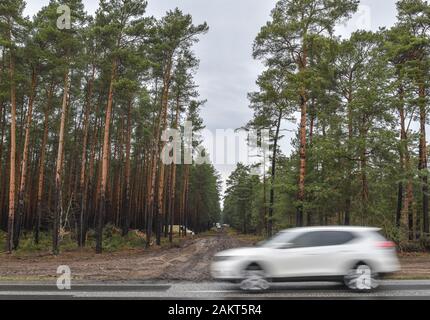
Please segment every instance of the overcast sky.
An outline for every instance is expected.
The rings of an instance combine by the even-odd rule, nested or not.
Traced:
[[[209,130],[214,131],[218,129],[239,128],[248,122],[252,117],[252,113],[248,107],[247,93],[256,90],[255,82],[259,74],[263,69],[261,64],[252,58],[252,44],[261,27],[270,19],[270,12],[275,7],[276,0],[149,0],[147,11],[148,15],[160,17],[168,10],[178,7],[185,13],[191,13],[196,24],[206,21],[210,28],[209,33],[203,36],[200,42],[195,48],[196,55],[201,61],[196,81],[200,88],[201,98],[208,100],[202,114],[205,124]],[[389,27],[395,23],[396,15],[395,0],[362,0],[360,12],[345,26],[339,26],[337,33],[345,37],[358,28],[376,30],[383,25]],[[32,16],[43,6],[47,4],[50,0],[28,0],[25,14]],[[98,0],[83,0],[88,13],[94,14],[98,5]],[[225,180],[234,166],[216,165],[215,166]],[[292,134],[287,134],[281,143],[284,153],[289,153]],[[286,128],[295,129],[295,124],[285,124]]]

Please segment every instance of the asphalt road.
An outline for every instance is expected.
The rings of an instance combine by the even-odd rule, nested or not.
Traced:
[[[271,289],[263,293],[248,293],[240,291],[236,285],[210,282],[198,283],[168,283],[158,282],[154,283],[142,282],[83,284],[72,283],[71,290],[58,290],[55,284],[43,283],[0,283],[0,300],[19,299],[67,300],[74,299],[188,299],[196,300],[205,299],[223,300],[228,299],[346,299],[421,299],[430,300],[430,281],[419,280],[407,281],[389,281],[384,281],[377,291],[370,293],[356,293],[348,291],[342,286],[335,283],[307,283],[279,284],[273,285]]]

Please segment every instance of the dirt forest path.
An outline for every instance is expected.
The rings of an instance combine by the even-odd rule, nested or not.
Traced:
[[[57,257],[51,255],[29,256],[24,257],[0,255],[0,281],[17,280],[44,280],[55,279],[57,267],[61,265],[67,265],[71,268],[73,280],[92,281],[126,281],[141,280],[192,281],[196,282],[210,280],[209,267],[211,259],[217,252],[231,248],[251,245],[252,243],[237,239],[224,233],[212,236],[198,237],[184,241],[179,247],[165,249],[137,250],[115,253],[107,253],[100,255],[96,255],[91,252],[65,252]]]
[[[57,257],[48,254],[25,256],[11,256],[4,254],[0,255],[0,281],[56,280],[57,276],[57,267],[61,265],[67,265],[71,268],[73,280],[86,282],[107,281],[189,281],[193,282],[210,281],[209,266],[213,256],[218,252],[227,249],[253,245],[252,241],[222,233],[214,235],[198,237],[184,241],[180,246],[166,249],[156,248],[149,250],[135,250],[113,253],[105,253],[101,255],[95,255],[91,250],[66,252]],[[406,254],[400,256],[402,271],[393,276],[397,279],[430,279],[430,254]]]

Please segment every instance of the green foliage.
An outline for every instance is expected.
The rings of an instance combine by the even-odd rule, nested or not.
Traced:
[[[430,251],[430,237],[428,236],[426,237],[424,237],[420,240],[421,244],[421,246],[425,249],[423,250]]]
[[[139,248],[145,248],[146,241],[143,234],[135,230],[130,231],[127,236],[122,237],[120,229],[110,224],[103,229],[103,247],[108,252],[114,252]],[[34,239],[34,235],[30,231],[23,234],[19,249],[17,251],[18,255],[22,254],[43,253],[49,252],[51,247],[52,235],[49,233],[44,232],[40,234],[39,244],[35,244]],[[66,233],[60,237],[60,250],[63,252],[80,250],[78,249],[74,233]],[[94,248],[95,246],[94,230],[90,230],[87,235],[88,239],[88,246]],[[4,247],[4,244],[6,240],[6,233],[0,230],[0,244],[3,251]]]
[[[37,245],[34,240],[34,234],[31,232],[26,232],[22,235],[19,248],[16,252],[18,255],[22,254],[45,253],[50,251],[52,238],[52,234],[44,232],[41,232],[39,236],[39,242]],[[71,233],[65,233],[61,238],[60,245],[61,251],[73,251],[78,249],[75,239]],[[0,240],[1,250],[5,248],[4,244],[6,240],[6,233],[0,231]]]
[[[267,210],[269,190],[274,189],[273,220],[275,230],[301,225],[295,209],[302,206],[306,225],[346,224],[379,226],[389,238],[405,246],[405,250],[422,250],[427,242],[423,218],[429,215],[424,206],[428,187],[423,177],[428,176],[425,136],[425,124],[428,120],[428,89],[430,85],[429,59],[430,37],[428,26],[430,21],[430,6],[423,0],[404,0],[398,2],[399,21],[392,29],[375,32],[355,31],[349,39],[336,38],[332,33],[334,25],[341,19],[349,17],[357,8],[358,1],[280,0],[272,12],[272,18],[261,30],[254,43],[254,57],[264,61],[266,69],[258,79],[259,91],[248,95],[254,115],[247,128],[271,129],[272,167],[265,175],[274,179],[256,179],[252,194],[243,191],[249,186],[249,175],[241,164],[231,176],[225,199],[224,218],[238,228],[248,220],[255,229],[257,224],[250,217],[262,207]],[[273,149],[282,135],[275,134],[280,118],[283,130],[286,121],[294,118],[296,111],[301,111],[301,119],[306,119],[306,139],[302,139],[299,129],[292,143],[292,153],[287,156]],[[305,140],[305,198],[299,202],[300,144]],[[409,245],[408,239],[419,239]],[[416,131],[418,119],[422,127]]]
[[[192,166],[190,176],[190,193],[189,197],[190,203],[189,211],[191,216],[189,217],[191,221],[188,225],[190,229],[196,232],[200,232],[209,230],[214,222],[219,222],[221,217],[220,200],[220,179],[212,164],[206,164]]]
[[[223,222],[244,233],[255,232],[257,228],[260,219],[259,210],[263,209],[258,207],[258,203],[261,202],[261,185],[258,176],[251,173],[251,167],[239,163],[235,171],[232,173],[227,181],[227,188],[224,203],[223,218]]]
[[[145,248],[146,244],[145,235],[137,230],[131,230],[126,236],[122,236],[122,232],[121,229],[111,224],[107,224],[103,229],[103,249],[107,252],[113,252],[127,250],[137,248]],[[87,236],[88,242],[89,247],[95,248],[96,244],[96,239],[94,230],[89,230]]]
[[[206,23],[194,24],[192,16],[177,9],[169,10],[160,19],[146,14],[147,1],[135,0],[101,0],[94,16],[87,15],[82,0],[51,0],[31,19],[23,17],[25,2],[4,0],[0,4],[0,139],[0,175],[5,183],[1,191],[2,214],[8,211],[7,184],[10,142],[9,128],[12,87],[16,87],[17,133],[18,139],[16,149],[17,169],[22,158],[24,124],[30,123],[29,161],[24,195],[19,210],[26,222],[16,234],[22,233],[24,250],[44,250],[48,238],[41,234],[39,245],[35,246],[28,231],[34,230],[40,214],[40,229],[48,232],[52,230],[54,218],[58,217],[61,229],[71,233],[72,241],[76,241],[77,230],[102,230],[97,226],[103,211],[99,200],[105,198],[106,205],[100,226],[109,221],[116,227],[121,226],[125,235],[129,224],[139,230],[154,225],[148,221],[155,215],[159,184],[155,183],[153,192],[148,192],[147,182],[149,175],[157,177],[163,165],[155,155],[156,146],[162,145],[161,132],[169,126],[182,127],[185,120],[192,121],[194,137],[204,126],[199,113],[205,101],[200,99],[195,77],[199,62],[192,48],[209,29]],[[206,230],[209,224],[219,220],[220,212],[218,175],[210,165],[191,169],[190,186],[184,186],[182,179],[186,167],[178,165],[175,189],[176,197],[172,214],[177,225],[187,215],[189,224],[197,230]],[[105,244],[108,251],[144,245],[142,237],[133,232],[123,239],[111,225],[105,228]],[[60,5],[68,5],[71,15],[71,28],[61,29],[56,26],[60,13],[56,12]],[[0,227],[7,229],[7,213],[0,216]],[[93,247],[94,231],[88,231],[88,244]],[[69,238],[66,233],[61,246],[68,249]],[[103,161],[103,154],[109,153],[108,169]],[[31,117],[28,106],[32,96],[34,100]],[[60,172],[55,171],[57,161],[62,162]],[[108,189],[104,197],[99,194],[100,189]],[[58,150],[64,140],[63,156]],[[37,192],[41,190],[41,199],[37,199]],[[34,74],[35,91],[31,86]],[[108,185],[101,188],[101,180]],[[14,80],[9,76],[14,70]],[[22,170],[17,170],[17,178]]]
[[[417,252],[421,252],[425,249],[420,241],[408,241],[410,242],[405,242],[400,245],[399,248],[401,252],[410,252],[412,253]]]
[[[104,250],[108,252],[112,252],[130,249],[137,248],[144,248],[146,243],[145,238],[137,232],[129,232],[124,238],[121,234],[121,230],[112,225],[109,224],[104,227],[103,232],[103,246]]]

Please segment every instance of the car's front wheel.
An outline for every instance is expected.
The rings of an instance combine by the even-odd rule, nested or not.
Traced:
[[[373,290],[379,287],[379,278],[377,273],[373,272],[372,268],[368,264],[364,263],[358,263],[352,268],[350,270],[344,277],[344,282],[346,286],[350,289],[355,291],[366,292]]]
[[[251,265],[243,271],[243,279],[240,284],[240,289],[246,291],[263,291],[269,289],[270,285],[266,277],[266,275],[263,269],[257,265]]]

